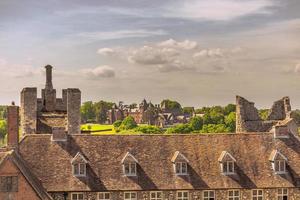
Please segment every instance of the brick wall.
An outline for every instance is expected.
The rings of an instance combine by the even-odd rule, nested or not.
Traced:
[[[8,159],[2,162],[0,169],[0,176],[18,176],[18,191],[16,192],[1,192],[0,190],[0,199],[3,200],[40,200],[39,196],[36,193],[19,170],[14,164],[11,160]]]

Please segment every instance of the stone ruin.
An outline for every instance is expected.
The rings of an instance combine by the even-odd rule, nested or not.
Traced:
[[[255,108],[254,103],[249,101],[242,97],[238,96],[236,98],[236,133],[251,132],[267,132],[271,131],[274,126],[280,124],[285,121],[289,120],[291,117],[291,108],[290,101],[289,97],[284,97],[279,100],[274,102],[272,108],[270,109],[266,120],[262,120],[259,115],[258,110]]]
[[[76,134],[80,133],[80,129],[81,119],[80,115],[81,97],[81,91],[77,88],[70,88],[62,90],[62,98],[56,98],[56,91],[53,87],[52,80],[52,66],[50,65],[45,66],[46,72],[46,81],[45,88],[41,92],[41,98],[37,97],[37,87],[28,87],[24,88],[21,92],[20,117],[21,117],[21,128],[22,134],[42,134],[46,133],[48,134],[53,132],[53,130],[61,130],[69,134]]]

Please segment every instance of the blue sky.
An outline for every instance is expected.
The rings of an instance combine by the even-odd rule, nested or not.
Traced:
[[[167,0],[163,1],[153,0],[149,1],[143,0],[90,0],[86,1],[72,0],[25,1],[17,0],[0,0],[0,88],[0,104],[6,104],[13,100],[18,102],[20,89],[26,86],[36,86],[40,88],[44,86],[43,65],[50,64],[55,67],[54,78],[54,86],[58,89],[69,87],[79,87],[83,94],[83,101],[102,99],[112,101],[139,102],[144,98],[157,102],[164,98],[176,99],[186,106],[201,106],[219,104],[223,105],[234,101],[237,94],[257,102],[258,107],[268,107],[275,100],[287,95],[291,97],[294,107],[300,108],[300,86],[299,82],[300,70],[300,2],[296,0]]]

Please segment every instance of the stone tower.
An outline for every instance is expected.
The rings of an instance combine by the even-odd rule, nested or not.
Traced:
[[[41,98],[37,98],[37,88],[24,88],[21,92],[21,106],[20,110],[21,122],[21,126],[22,134],[35,134],[46,133],[50,134],[59,127],[61,131],[63,127],[68,134],[76,134],[80,133],[80,128],[81,120],[80,115],[81,97],[81,93],[79,89],[75,88],[62,89],[62,98],[56,98],[56,91],[53,87],[52,78],[52,71],[53,67],[50,65],[45,66],[46,74],[46,81],[45,88],[41,92]]]

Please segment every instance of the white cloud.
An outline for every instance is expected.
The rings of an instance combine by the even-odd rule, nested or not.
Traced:
[[[181,0],[179,4],[174,5],[170,5],[166,8],[165,17],[169,17],[182,18],[196,20],[203,20],[224,21],[233,19],[253,14],[270,14],[271,12],[269,8],[272,6],[275,6],[274,1],[270,0],[209,0],[205,1],[199,0]]]
[[[100,48],[102,49],[98,49],[97,52],[98,54],[106,56],[110,56],[115,54],[116,53],[115,50],[114,50],[110,48]]]
[[[234,47],[236,48],[228,49],[217,48],[207,49],[203,49],[200,51],[194,53],[193,56],[195,58],[206,58],[204,57],[213,58],[221,58],[227,56],[231,56],[235,54],[238,54],[243,52],[243,49],[240,47]]]
[[[82,69],[81,72],[86,75],[87,78],[95,79],[100,78],[108,78],[115,77],[115,71],[112,67],[105,65],[101,66],[99,66],[94,68]]]
[[[97,32],[83,32],[76,35],[77,36],[78,36],[85,39],[97,41],[98,40],[112,40],[116,39],[133,38],[143,38],[155,36],[165,35],[169,34],[166,31],[162,30],[150,30],[142,29],[139,29],[135,30],[121,30],[117,31]]]
[[[128,60],[129,62],[134,63],[146,65],[151,65],[164,64],[169,62],[172,61],[176,51],[174,49],[174,51],[170,49],[164,49],[148,46],[142,46],[144,47],[135,50],[129,55]]]
[[[195,41],[185,40],[181,42],[176,41],[173,39],[168,39],[168,40],[160,42],[159,44],[158,42],[158,46],[162,47],[179,48],[183,49],[188,50],[194,49],[198,47],[198,43]]]

